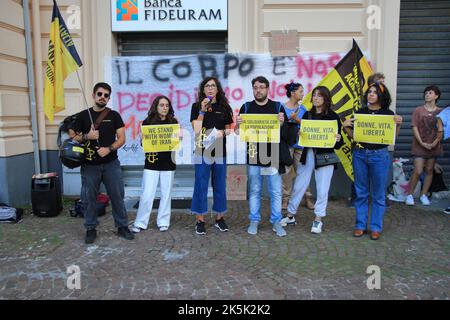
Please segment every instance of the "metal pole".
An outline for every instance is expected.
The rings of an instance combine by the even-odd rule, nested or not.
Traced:
[[[92,125],[94,125],[93,119],[89,109],[89,105],[86,96],[85,91],[83,86],[79,75],[78,70],[76,70],[77,77],[79,82],[83,97],[85,102],[86,108],[88,112],[91,122]]]
[[[33,68],[33,60],[31,42],[30,14],[29,11],[29,0],[23,0],[23,9],[25,32],[26,49],[27,65],[27,70],[29,91],[30,107],[31,118],[32,132],[33,136],[32,137],[34,157],[35,173],[38,174],[41,172],[40,161],[39,149],[38,130],[37,118],[36,105],[35,86],[35,82]],[[40,61],[35,62],[40,64]]]

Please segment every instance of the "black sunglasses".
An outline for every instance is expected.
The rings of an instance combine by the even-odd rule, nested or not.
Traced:
[[[97,92],[97,96],[100,97],[104,96],[105,98],[109,98],[110,94],[108,93]]]

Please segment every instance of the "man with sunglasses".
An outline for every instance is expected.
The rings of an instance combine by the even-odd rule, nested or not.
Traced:
[[[78,134],[76,140],[85,144],[85,151],[86,161],[81,167],[81,173],[84,197],[87,201],[87,209],[85,215],[85,227],[87,231],[85,239],[86,245],[94,242],[97,235],[96,230],[98,223],[96,207],[96,198],[99,192],[100,184],[104,183],[112,204],[112,213],[118,230],[117,235],[131,241],[134,237],[128,227],[128,218],[124,202],[124,186],[121,168],[117,155],[117,150],[125,144],[125,125],[119,113],[106,107],[109,101],[112,90],[109,84],[101,82],[95,85],[93,91],[94,106],[81,112],[77,117],[75,124],[75,129]]]

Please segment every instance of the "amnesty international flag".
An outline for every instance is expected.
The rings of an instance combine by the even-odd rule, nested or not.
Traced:
[[[338,63],[317,86],[325,86],[330,90],[332,98],[333,109],[342,120],[352,115],[354,111],[361,108],[363,92],[368,88],[367,79],[373,72],[370,66],[355,40],[353,40],[353,47]],[[341,163],[350,179],[353,180],[352,156],[351,149],[351,140],[342,129],[343,146],[338,150],[334,151],[340,159]],[[304,98],[302,103],[309,111],[312,106],[311,100],[312,92],[309,92]]]
[[[57,6],[56,1],[54,1],[52,20],[50,30],[50,37],[48,51],[48,58],[45,75],[44,100],[44,111],[48,119],[53,123],[54,114],[65,109],[64,92],[64,81],[69,74],[77,70],[82,64],[75,47],[74,43],[70,34]]]

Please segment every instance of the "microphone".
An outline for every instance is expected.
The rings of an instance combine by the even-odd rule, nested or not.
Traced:
[[[209,112],[213,111],[212,110],[212,101],[213,97],[211,96],[207,96],[208,100],[209,100],[207,104],[206,105]]]

